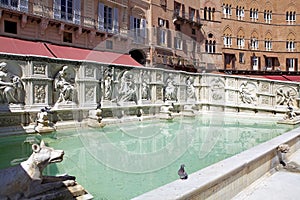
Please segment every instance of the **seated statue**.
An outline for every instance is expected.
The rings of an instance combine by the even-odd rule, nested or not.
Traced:
[[[4,103],[13,104],[23,103],[24,93],[24,89],[23,84],[20,78],[20,77],[17,76],[8,72],[7,67],[7,63],[1,61],[0,66],[0,103]]]
[[[74,86],[69,82],[68,78],[68,74],[67,72],[68,66],[65,65],[57,74],[54,81],[54,88],[59,92],[59,96],[57,102],[55,103],[62,103],[60,102],[66,103],[74,101]]]
[[[64,176],[43,176],[42,173],[47,166],[52,163],[61,162],[63,159],[64,151],[60,150],[54,150],[53,148],[47,147],[43,141],[41,141],[40,145],[34,143],[32,146],[33,153],[27,160],[22,162],[18,165],[7,168],[0,171],[0,180],[1,184],[0,191],[0,199],[25,199],[33,197],[49,191],[59,189],[59,188],[71,186],[76,184],[75,177],[66,175]]]

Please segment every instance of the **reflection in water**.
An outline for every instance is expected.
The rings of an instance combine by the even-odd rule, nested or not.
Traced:
[[[278,125],[272,122],[263,122],[259,119],[259,126],[254,119],[233,118],[220,115],[200,116],[193,119],[187,118],[175,118],[172,122],[160,121],[152,121],[132,122],[107,126],[102,129],[88,129],[72,131],[59,131],[46,135],[32,135],[3,137],[0,141],[0,167],[4,168],[20,162],[31,154],[31,142],[39,142],[42,138],[50,146],[57,149],[63,149],[65,153],[64,161],[56,165],[50,165],[44,172],[51,175],[67,173],[76,176],[79,183],[83,185],[97,199],[128,199],[177,179],[178,166],[184,163],[189,174],[266,141],[283,133],[292,128],[291,126]]]

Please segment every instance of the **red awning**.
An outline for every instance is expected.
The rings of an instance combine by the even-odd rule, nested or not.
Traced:
[[[282,76],[277,76],[273,75],[275,76],[269,75],[271,76],[264,76],[265,78],[275,80],[283,81],[287,81],[289,80],[284,77]]]
[[[279,76],[275,76],[269,75],[271,76],[264,76],[264,78],[275,80],[285,81],[289,81],[300,82],[300,76],[285,75]]]
[[[17,39],[5,37],[0,36],[0,52],[7,54],[29,55],[48,57],[53,57],[53,56],[44,45],[43,43],[39,42],[34,42]]]
[[[45,44],[53,54],[55,57],[60,58],[73,60],[86,61],[92,61],[101,63],[106,64],[120,65],[127,66],[136,66],[140,67],[143,66],[133,59],[130,55],[126,54],[122,54],[111,52],[105,52],[93,50],[83,49],[71,47],[54,45],[52,44]]]
[[[40,42],[27,41],[13,38],[5,37],[0,36],[0,53],[8,54],[21,55],[29,55],[45,57],[66,59],[80,61],[92,61],[101,63],[106,64],[140,67],[143,66],[136,61],[128,54],[122,54],[111,52],[104,52],[92,50],[63,46],[54,45],[46,43]]]
[[[283,76],[290,81],[300,82],[300,76],[284,75]]]

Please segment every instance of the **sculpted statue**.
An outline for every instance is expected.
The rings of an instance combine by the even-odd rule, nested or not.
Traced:
[[[57,74],[55,78],[54,83],[55,90],[59,92],[59,96],[57,102],[55,103],[66,103],[73,102],[74,100],[74,86],[70,83],[68,71],[68,66],[64,65],[60,71]]]
[[[60,162],[63,160],[64,151],[60,150],[54,150],[53,148],[47,147],[43,141],[39,144],[33,144],[32,147],[33,153],[27,160],[22,162],[18,165],[8,168],[0,170],[0,180],[1,184],[0,191],[0,199],[25,199],[33,197],[40,194],[54,189],[58,189],[62,187],[76,185],[75,177],[66,175],[67,176],[43,176],[42,173],[45,168],[48,164]]]
[[[10,73],[7,69],[7,63],[1,61],[0,66],[0,103],[7,103],[12,104],[23,103],[24,93],[24,87],[22,82],[20,78],[16,75]]]
[[[132,73],[128,71],[125,71],[122,77],[121,76],[120,84],[118,100],[118,104],[119,102],[130,101],[134,101],[137,105],[137,91],[134,81],[134,77]]]
[[[195,100],[196,99],[195,92],[194,81],[193,77],[187,77],[186,81],[187,87],[187,98],[191,100]]]
[[[112,73],[110,69],[109,69],[105,71],[104,74],[104,99],[109,100],[113,99],[112,98],[112,84],[113,80],[112,77]]]
[[[176,88],[174,78],[171,74],[166,80],[166,84],[164,88],[164,99],[167,100],[173,100],[177,101],[177,86]]]

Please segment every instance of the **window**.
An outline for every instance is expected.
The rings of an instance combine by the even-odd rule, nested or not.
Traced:
[[[18,10],[22,12],[28,12],[28,0],[1,0],[0,3],[1,8],[2,6],[10,9]]]
[[[112,8],[107,6],[104,6],[104,29],[109,31],[110,32],[112,31],[113,27],[112,11]]]
[[[244,64],[245,63],[244,54],[245,53],[240,52],[239,55],[239,63]]]
[[[224,46],[227,47],[231,47],[232,43],[232,39],[231,36],[225,36],[223,37],[224,41]]]
[[[225,18],[230,18],[230,17],[232,14],[231,9],[231,5],[225,4],[227,5],[223,4],[223,14]]]
[[[110,40],[106,40],[106,49],[113,49],[113,42]]]
[[[205,49],[206,53],[215,53],[216,49],[216,41],[208,40],[206,40],[205,45]]]
[[[160,27],[169,28],[169,21],[167,20],[163,20],[165,19],[158,18],[158,26]]]
[[[215,8],[208,7],[210,8],[205,7],[204,10],[204,19],[207,20],[214,20],[214,18]]]
[[[131,16],[130,17],[130,26],[131,32],[135,42],[140,43],[144,42],[144,41],[146,37],[146,20],[144,19],[138,18]]]
[[[101,3],[99,3],[98,6],[98,29],[104,31],[112,33],[118,33],[119,31],[119,15],[118,8],[112,8]]]
[[[296,22],[296,12],[289,11],[291,12],[286,12],[286,21],[290,24],[294,24],[292,23]]]
[[[237,45],[239,49],[243,49],[245,46],[245,41],[243,37],[238,37],[237,40]]]
[[[259,68],[259,58],[257,56],[253,56],[252,59],[252,69],[254,70],[258,70]]]
[[[272,11],[266,10],[264,12],[264,19],[266,23],[270,23],[272,19]]]
[[[175,37],[174,40],[174,48],[180,50],[182,50],[182,39],[178,37]]]
[[[17,34],[17,22],[15,22],[4,20],[4,32],[13,34]]]
[[[61,19],[63,19],[71,21],[73,20],[73,5],[72,0],[61,0]]]
[[[250,46],[252,50],[257,50],[258,48],[258,40],[256,38],[252,38],[250,41]]]
[[[236,16],[238,20],[242,20],[244,17],[244,7],[238,7],[237,5],[236,10]]]
[[[194,20],[195,18],[195,9],[191,8],[189,8],[189,20],[194,21],[196,20]]]
[[[289,40],[291,41],[287,41],[286,43],[286,47],[287,51],[294,51],[295,49],[295,41]]]
[[[81,22],[81,1],[79,0],[55,0],[53,1],[54,5],[53,8],[54,18],[57,19],[66,21],[70,22],[74,22],[76,24],[80,24]]]
[[[175,24],[175,31],[181,31],[181,25],[179,24]]]
[[[72,43],[72,33],[70,32],[63,32],[63,42],[70,43]]]
[[[181,15],[180,14],[180,12],[181,4],[177,2],[174,2],[174,14],[177,16]]]
[[[298,59],[296,58],[287,58],[286,61],[287,70],[290,71],[296,71],[298,66],[297,67],[298,63]]]
[[[265,50],[268,51],[272,50],[272,41],[270,39],[266,39],[265,42]]]
[[[195,35],[196,33],[196,29],[192,29],[192,34]]]
[[[250,11],[250,17],[251,21],[257,21],[258,19],[258,9],[255,9],[251,8]]]
[[[167,32],[168,31],[164,30],[161,29],[160,31],[159,44],[163,45],[168,44],[166,42]]]

